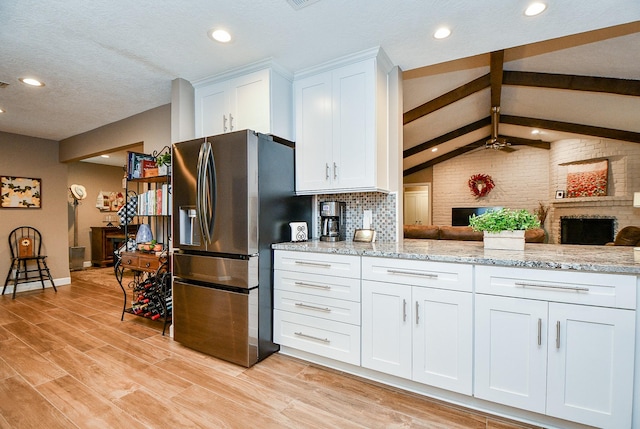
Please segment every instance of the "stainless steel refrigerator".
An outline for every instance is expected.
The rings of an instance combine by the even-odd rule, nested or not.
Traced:
[[[294,144],[285,140],[248,130],[244,130],[180,143],[173,144],[172,177],[173,216],[173,307],[174,339],[190,348],[248,367],[278,350],[279,346],[272,341],[273,299],[272,258],[271,243],[291,240],[289,222],[302,221],[311,222],[311,198],[295,196],[294,175]]]

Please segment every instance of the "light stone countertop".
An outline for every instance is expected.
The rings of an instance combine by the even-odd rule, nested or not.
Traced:
[[[304,242],[290,242],[274,244],[272,249],[281,250],[392,258],[502,266],[583,271],[640,275],[640,262],[634,262],[634,248],[625,246],[597,246],[526,243],[524,251],[484,250],[482,242],[445,240],[406,239],[400,242],[384,242],[366,243],[347,241],[332,243],[315,240]]]

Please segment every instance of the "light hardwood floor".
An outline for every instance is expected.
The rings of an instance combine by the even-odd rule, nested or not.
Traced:
[[[531,427],[454,407],[277,354],[249,369],[233,365],[188,349],[161,334],[161,324],[125,314],[125,321],[121,323],[122,293],[108,268],[86,270],[72,273],[72,285],[58,287],[58,294],[49,289],[19,293],[14,301],[10,295],[0,296],[0,428],[7,428],[196,428],[445,428],[510,429]]]

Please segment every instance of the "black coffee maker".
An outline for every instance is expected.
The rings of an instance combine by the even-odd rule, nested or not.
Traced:
[[[346,203],[342,202],[321,202],[320,205],[321,227],[321,232],[320,241],[328,241],[332,242],[345,240],[346,224]]]

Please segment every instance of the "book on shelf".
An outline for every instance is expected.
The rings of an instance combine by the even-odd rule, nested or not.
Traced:
[[[158,171],[156,159],[155,159],[154,155],[134,152],[128,152],[127,169],[127,176],[128,180],[149,177],[154,177],[158,175],[157,171]]]

